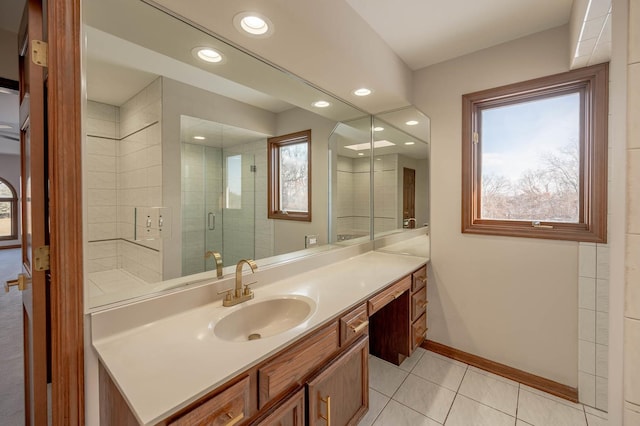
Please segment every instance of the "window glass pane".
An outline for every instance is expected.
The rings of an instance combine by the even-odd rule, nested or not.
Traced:
[[[306,212],[308,208],[308,143],[303,143],[281,146],[280,151],[280,210],[295,212]]]
[[[12,234],[12,219],[11,217],[12,213],[11,208],[12,202],[0,202],[0,237],[11,236]]]
[[[11,189],[3,182],[0,182],[0,198],[12,198],[13,196]]]
[[[242,209],[242,164],[241,155],[227,156],[226,167],[226,208],[231,209]]]
[[[481,113],[481,158],[482,184],[481,219],[487,219],[579,223],[580,161],[580,93],[573,93],[510,105],[483,109]]]

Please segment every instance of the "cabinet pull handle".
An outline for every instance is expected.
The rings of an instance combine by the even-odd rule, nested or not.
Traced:
[[[321,395],[322,394],[318,393],[318,397],[320,401],[326,403],[327,410],[327,414],[326,417],[321,414],[320,410],[318,410],[318,417],[325,420],[327,422],[327,426],[331,426],[331,420],[330,411],[331,409],[330,396],[327,396],[325,400]]]
[[[425,308],[427,306],[428,302],[429,301],[424,300],[423,301],[419,301],[417,304],[419,308]]]
[[[350,327],[354,333],[357,333],[361,331],[368,326],[369,322],[370,321],[366,320],[357,325],[358,326],[350,325]]]
[[[224,425],[227,426],[232,426],[236,424],[241,421],[244,417],[244,413],[242,412],[237,416],[235,417],[234,418],[232,413],[228,413],[226,414],[230,419],[230,421]]]
[[[394,300],[401,296],[404,292],[405,291],[400,291],[398,292],[394,294],[393,293],[393,298]]]
[[[426,284],[427,278],[426,276],[420,276],[415,278],[420,281],[421,281],[421,282]]]

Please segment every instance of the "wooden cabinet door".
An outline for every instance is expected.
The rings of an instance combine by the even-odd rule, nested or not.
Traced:
[[[304,393],[304,388],[302,388],[291,397],[290,397],[268,416],[258,423],[261,426],[302,426],[304,423],[304,410],[305,402]]]
[[[311,381],[307,385],[308,417],[309,425],[335,426],[356,425],[368,410],[368,337],[365,337],[355,344]]]

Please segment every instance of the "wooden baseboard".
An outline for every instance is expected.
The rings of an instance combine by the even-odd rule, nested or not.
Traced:
[[[569,386],[505,365],[438,343],[427,339],[421,346],[425,349],[476,367],[518,382],[534,388],[573,402],[578,402],[578,390]]]
[[[22,246],[19,244],[15,245],[12,245],[0,246],[0,250],[7,249],[14,249],[19,248]]]

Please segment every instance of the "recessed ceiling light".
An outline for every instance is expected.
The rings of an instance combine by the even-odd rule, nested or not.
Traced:
[[[360,88],[352,92],[357,96],[366,96],[371,94],[373,92],[369,89],[365,88]]]
[[[330,106],[330,103],[326,101],[322,100],[318,101],[317,101],[312,104],[314,107],[321,108],[325,108]]]
[[[222,61],[223,57],[220,53],[213,49],[209,47],[195,47],[192,51],[196,57],[206,62],[213,63],[218,63]]]
[[[412,141],[408,141],[403,144],[408,145],[413,145],[416,143]]]
[[[379,158],[376,158],[377,161],[381,161],[383,159]]]
[[[259,13],[253,12],[241,12],[234,16],[233,22],[236,29],[247,35],[255,37],[269,37],[273,32],[273,25],[269,19]]]
[[[385,130],[384,129],[384,127],[378,126],[377,126],[373,128],[373,131],[377,132]]]
[[[200,140],[204,140],[207,139],[203,136],[194,136],[193,139]]]
[[[360,153],[362,152],[358,153],[358,156],[364,156],[364,153]]]
[[[12,126],[4,124],[0,124],[0,129],[12,129]]]
[[[415,120],[410,120],[405,123],[405,124],[410,126],[417,125],[419,122]]]

